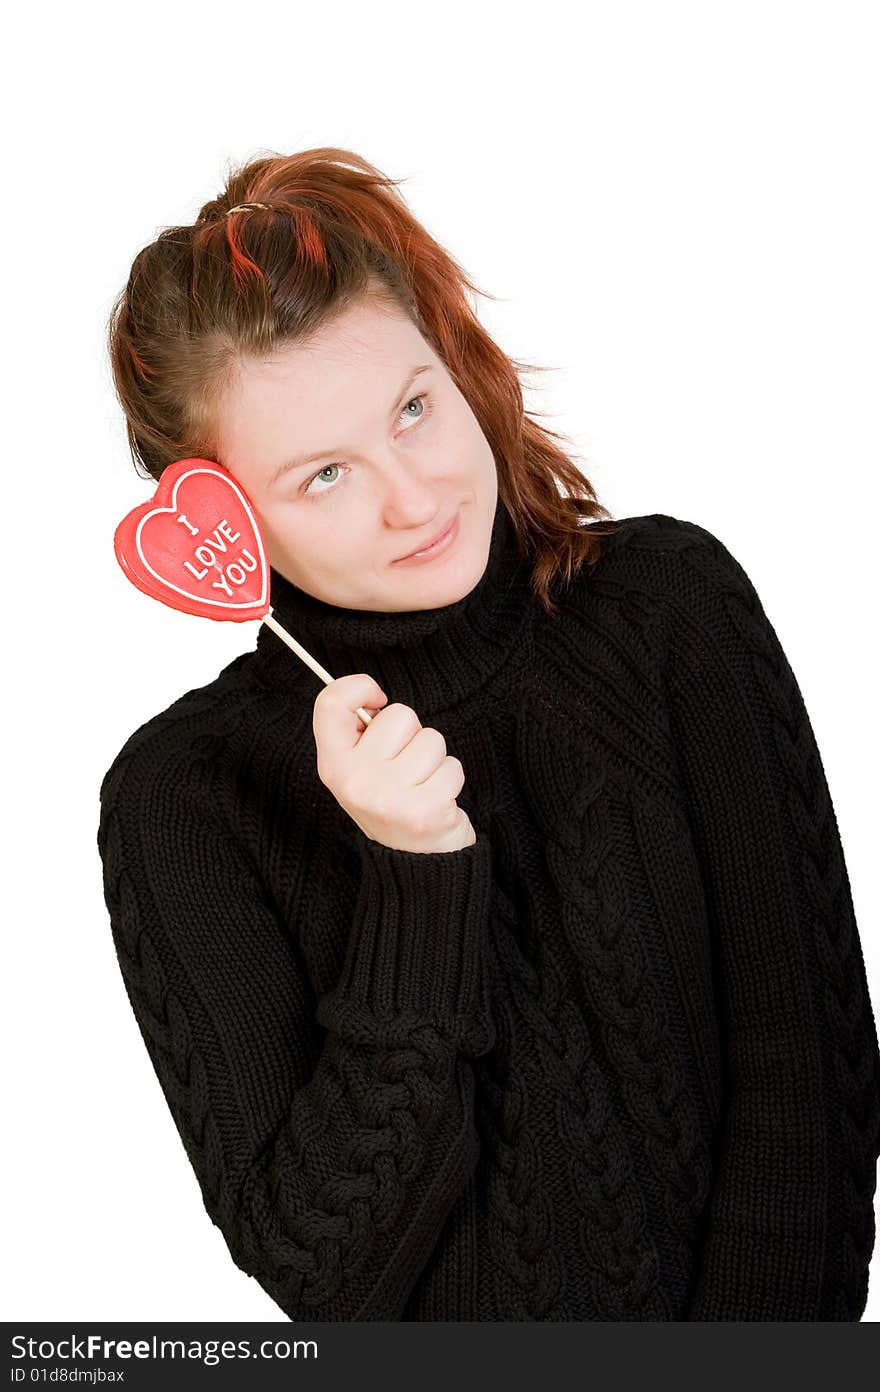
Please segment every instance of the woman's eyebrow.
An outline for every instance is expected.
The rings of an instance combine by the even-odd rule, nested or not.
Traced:
[[[331,455],[344,452],[339,448],[332,448],[308,454],[301,454],[293,456],[284,462],[274,473],[269,482],[270,487],[274,486],[278,480],[292,470],[299,468]],[[414,368],[398,393],[390,409],[390,414],[393,412],[419,376],[433,368],[433,364],[426,364]]]

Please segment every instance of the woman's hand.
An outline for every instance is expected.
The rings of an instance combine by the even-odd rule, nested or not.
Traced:
[[[394,849],[425,853],[457,850],[475,843],[477,837],[467,815],[455,802],[466,778],[460,760],[447,754],[445,739],[437,729],[422,726],[413,709],[398,702],[384,708],[387,696],[367,673],[345,675],[322,688],[314,704],[313,729],[316,742],[318,777],[367,837]],[[377,712],[366,729],[356,711],[358,705]]]

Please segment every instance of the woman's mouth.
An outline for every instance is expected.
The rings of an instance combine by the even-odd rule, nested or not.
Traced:
[[[430,545],[407,556],[395,560],[393,564],[405,565],[418,564],[427,562],[448,551],[454,543],[459,533],[460,508],[445,531]]]

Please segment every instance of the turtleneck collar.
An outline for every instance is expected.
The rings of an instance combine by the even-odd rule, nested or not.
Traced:
[[[386,692],[389,701],[406,703],[423,719],[462,700],[480,687],[515,653],[518,662],[531,650],[533,613],[536,603],[529,582],[530,568],[520,555],[511,519],[499,495],[494,518],[489,554],[483,575],[471,592],[452,604],[430,609],[393,612],[350,609],[328,603],[301,590],[272,567],[270,571],[272,616],[336,678],[354,672],[368,672]],[[312,689],[321,680],[265,625],[260,626],[254,658],[258,678],[265,684]]]

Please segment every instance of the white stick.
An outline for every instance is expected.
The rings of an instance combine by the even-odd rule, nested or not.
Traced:
[[[328,671],[312,657],[305,648],[294,639],[275,619],[271,609],[262,617],[262,621],[327,685],[335,680]],[[367,725],[372,721],[373,715],[363,707],[357,707],[356,712]]]

